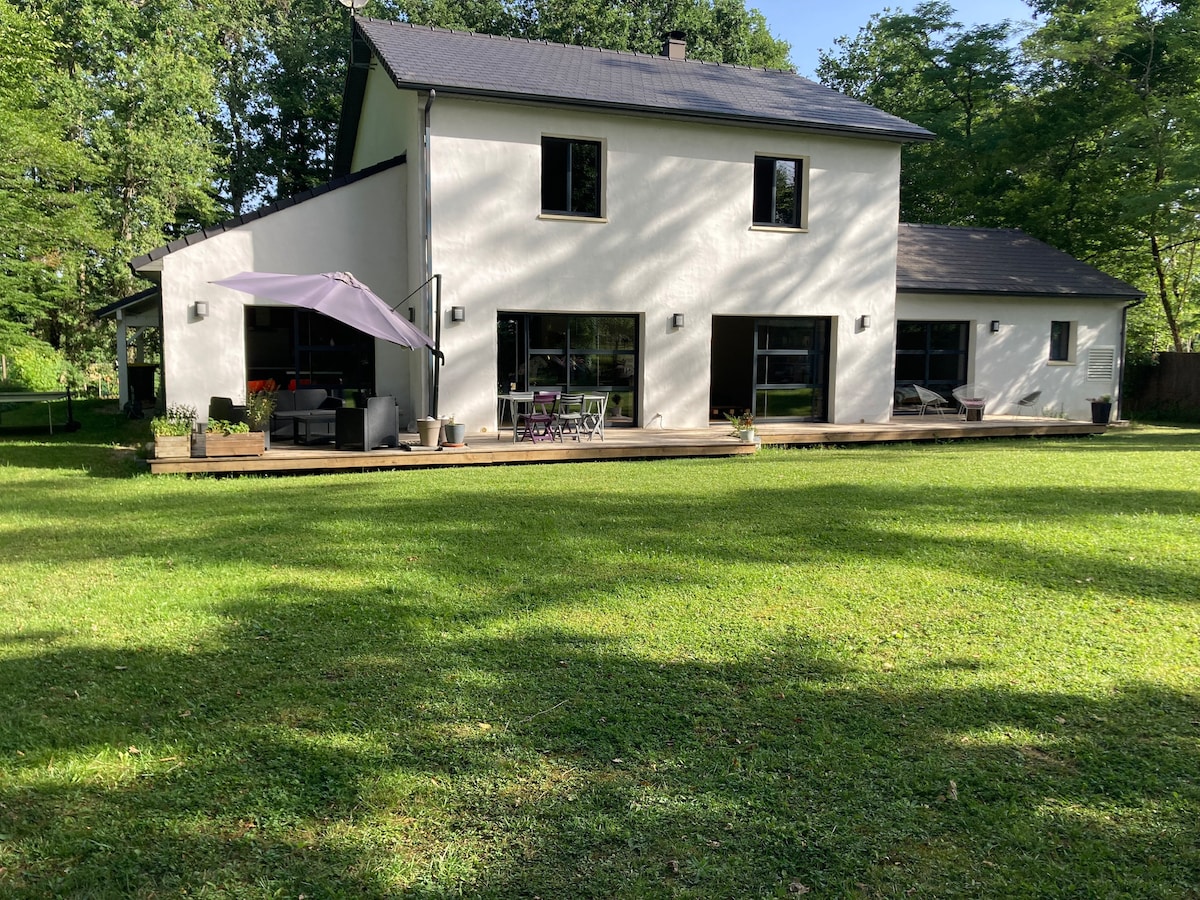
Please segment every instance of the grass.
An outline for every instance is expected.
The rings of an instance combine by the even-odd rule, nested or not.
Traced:
[[[749,458],[214,480],[139,476],[116,445],[139,438],[139,426],[87,408],[81,433],[0,441],[0,896],[89,897],[693,897],[860,896],[864,897],[1200,897],[1200,429],[1135,427],[1098,438],[763,452]]]

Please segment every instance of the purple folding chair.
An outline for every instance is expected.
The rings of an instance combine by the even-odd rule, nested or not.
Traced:
[[[520,436],[521,440],[528,439],[532,442],[553,441],[555,436],[553,425],[554,421],[554,407],[558,396],[558,392],[534,392],[529,412],[521,414],[523,429]]]

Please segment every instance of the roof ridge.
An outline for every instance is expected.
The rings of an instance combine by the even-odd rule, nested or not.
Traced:
[[[982,231],[1015,233],[1029,236],[1021,229],[1016,227],[983,226],[953,225],[938,223],[916,223],[900,222],[899,225],[903,227],[925,229],[930,230],[937,229],[951,231]]]
[[[663,55],[634,50],[624,50],[544,40],[512,35],[499,35],[465,29],[446,28],[441,26],[423,25],[403,21],[360,16],[359,21],[367,21],[395,27],[407,27],[414,30],[426,30],[437,33],[484,38],[492,40],[516,42],[574,50],[588,51],[655,60],[662,60],[668,63],[682,63],[713,66],[759,72],[787,74],[800,78],[805,78],[793,70],[687,58],[680,60],[673,60]]]

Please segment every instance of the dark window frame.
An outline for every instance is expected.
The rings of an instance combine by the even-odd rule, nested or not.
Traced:
[[[566,216],[597,219],[603,216],[604,148],[602,140],[559,137],[544,135],[542,139],[541,212],[545,215]],[[595,167],[593,171],[588,171],[589,164]]]
[[[1072,357],[1071,350],[1071,339],[1072,331],[1071,322],[1054,320],[1050,326],[1048,362],[1070,362]]]
[[[806,213],[808,160],[803,157],[793,157],[756,155],[754,159],[754,176],[752,200],[752,224],[757,227],[769,227],[801,230],[807,228],[807,217]],[[780,197],[780,179],[781,167],[792,166],[792,198]]]

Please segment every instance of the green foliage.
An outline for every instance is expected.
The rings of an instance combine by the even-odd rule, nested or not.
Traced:
[[[755,419],[751,411],[748,409],[739,414],[727,412],[723,415],[730,424],[732,428],[731,435],[738,436],[741,431],[754,428]]]
[[[749,458],[228,479],[122,477],[94,414],[71,440],[0,443],[0,774],[0,893],[7,897],[227,896],[564,898],[857,897],[1190,897],[1200,868],[1196,666],[1200,625],[1200,431],[1131,428],[1101,438],[763,452]]]
[[[197,416],[195,407],[184,404],[173,404],[168,407],[163,415],[152,418],[150,425],[151,433],[155,436],[186,436],[192,433]]]
[[[676,30],[685,33],[690,58],[772,68],[790,68],[788,44],[772,36],[764,16],[756,9],[747,9],[744,0],[614,0],[602,3],[591,0],[373,0],[368,12],[386,18],[401,18],[418,24],[474,30],[494,34],[620,50],[659,54],[665,34]]]
[[[4,357],[7,380],[0,383],[5,389],[39,392],[61,391],[69,381],[69,367],[62,354],[42,342],[26,340],[18,344],[0,349],[0,354]]]
[[[248,394],[246,406],[246,419],[253,430],[258,431],[267,430],[277,402],[275,393],[270,391],[256,391]]]
[[[249,423],[245,422],[234,422],[218,419],[209,419],[206,426],[207,433],[218,435],[225,435],[247,433],[251,430]]]
[[[63,314],[78,293],[78,278],[87,250],[100,240],[93,196],[80,188],[94,173],[93,158],[84,147],[69,139],[74,127],[68,79],[52,64],[56,48],[49,25],[15,7],[9,0],[0,0],[0,46],[6,48],[0,58],[0,344],[28,336],[58,345],[74,321]]]
[[[1013,97],[1012,84],[1017,69],[1010,44],[1011,32],[1007,25],[984,25],[967,29],[955,20],[952,6],[943,2],[919,3],[912,14],[876,13],[855,38],[838,38],[836,54],[821,54],[817,75],[824,84],[928,128],[939,136],[935,142],[907,146],[901,176],[902,220],[941,224],[968,224],[988,217],[988,203],[1012,186],[1002,151],[1005,114]]]
[[[1018,227],[1145,290],[1152,301],[1130,317],[1131,355],[1141,359],[1160,349],[1184,349],[1187,336],[1200,329],[1200,221],[1196,217],[1195,185],[1200,182],[1200,7],[1190,2],[1141,3],[1127,0],[1090,4],[1041,0],[1033,5],[1043,18],[1015,52],[1009,45],[1011,30],[1004,25],[962,29],[947,3],[922,3],[913,14],[885,13],[873,17],[855,38],[841,38],[834,53],[823,55],[818,71],[824,82],[937,132],[939,141],[906,149],[902,173],[902,217],[909,221]]]

